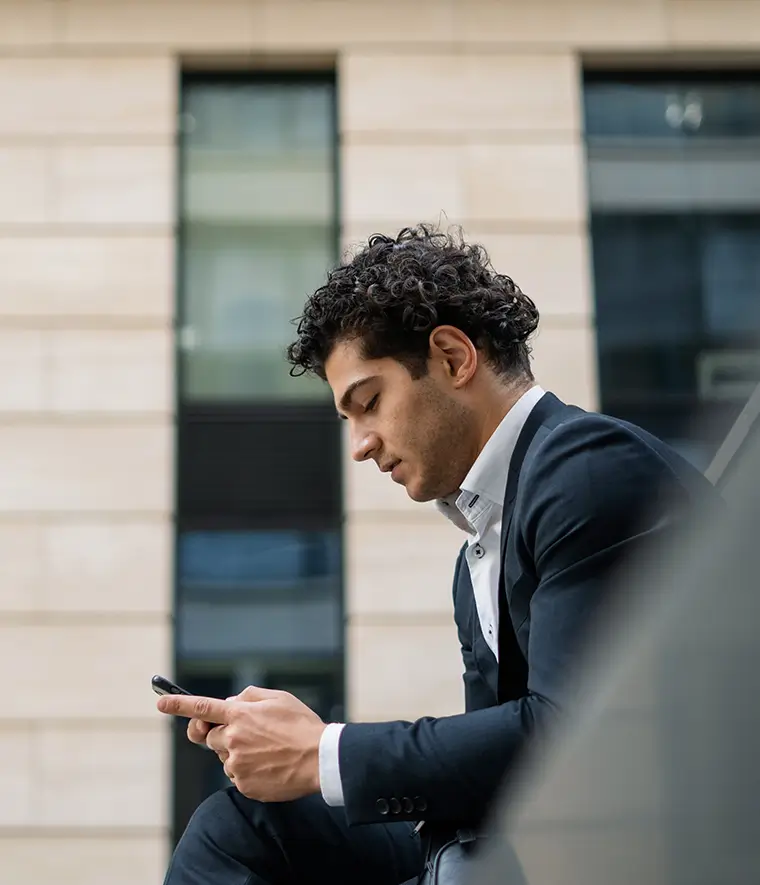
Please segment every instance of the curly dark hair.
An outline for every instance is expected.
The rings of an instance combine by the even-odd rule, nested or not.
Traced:
[[[403,228],[395,238],[375,233],[353,258],[330,272],[326,282],[308,298],[302,316],[296,321],[298,337],[286,350],[292,376],[309,372],[325,379],[324,365],[337,341],[360,339],[364,356],[369,359],[392,357],[404,364],[414,379],[426,375],[430,332],[439,325],[449,324],[465,332],[499,374],[510,379],[532,379],[528,339],[538,326],[538,312],[532,300],[507,276],[495,273],[483,246],[465,243],[461,231],[444,233],[426,224]]]

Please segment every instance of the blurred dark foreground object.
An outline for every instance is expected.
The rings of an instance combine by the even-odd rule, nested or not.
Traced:
[[[471,877],[475,848],[483,846],[485,837],[479,837],[468,829],[459,829],[448,838],[436,838],[427,844],[425,867],[421,877],[410,880],[406,885],[464,885],[473,881]],[[508,845],[501,845],[502,862],[509,861],[510,875],[507,885],[526,885],[518,864]]]
[[[707,474],[722,490],[729,506],[720,521],[702,520],[670,550],[662,552],[627,577],[626,597],[635,601],[628,620],[618,625],[593,656],[582,712],[571,728],[528,768],[518,791],[505,798],[494,835],[468,870],[467,882],[489,885],[703,885],[756,885],[760,880],[760,492],[760,392],[758,388]]]

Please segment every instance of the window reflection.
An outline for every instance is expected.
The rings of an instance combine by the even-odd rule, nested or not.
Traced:
[[[335,583],[340,571],[340,540],[338,532],[258,531],[189,531],[180,535],[178,552],[180,582],[184,598],[235,592],[244,595],[256,594],[257,599],[267,592],[274,592],[280,595],[284,592],[310,591],[336,593]]]
[[[340,541],[338,532],[188,532],[180,536],[178,551],[178,579],[181,605],[178,612],[177,635],[178,652],[185,661],[196,659],[230,660],[241,655],[280,656],[292,661],[300,658],[338,655],[341,644],[340,578]]]

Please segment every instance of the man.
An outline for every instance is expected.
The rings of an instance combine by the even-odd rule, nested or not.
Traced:
[[[637,427],[566,405],[536,385],[531,371],[528,340],[539,324],[535,304],[507,277],[494,273],[482,249],[420,225],[391,238],[375,234],[352,261],[330,272],[326,283],[309,298],[288,355],[295,373],[312,372],[329,382],[339,414],[348,424],[353,458],[372,461],[417,502],[433,501],[467,536],[454,569],[454,610],[463,655],[466,713],[455,716],[409,722],[328,724],[290,694],[251,687],[234,699],[166,697],[157,702],[163,712],[191,717],[188,738],[217,752],[234,786],[209,798],[198,808],[177,848],[166,881],[170,885],[261,885],[265,883],[403,883],[422,872],[426,849],[487,825],[487,810],[500,784],[514,772],[528,737],[546,733],[571,698],[573,668],[592,624],[604,607],[617,568],[629,554],[672,529],[695,500],[707,496],[707,481],[669,448]]]

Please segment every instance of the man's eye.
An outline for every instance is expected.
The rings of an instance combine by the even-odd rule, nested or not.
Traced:
[[[365,413],[373,411],[376,407],[379,396],[379,394],[374,395],[365,407]]]

